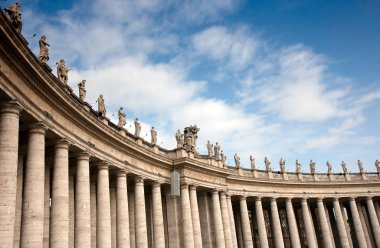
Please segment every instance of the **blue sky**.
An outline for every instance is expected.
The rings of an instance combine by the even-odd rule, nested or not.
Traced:
[[[60,58],[64,58],[68,66],[74,69],[69,75],[69,84],[77,91],[76,84],[83,79],[87,80],[87,101],[96,108],[95,102],[99,94],[104,94],[109,117],[116,122],[116,111],[121,105],[127,110],[127,130],[133,132],[132,122],[137,116],[142,122],[142,134],[148,141],[150,127],[154,125],[158,132],[158,143],[168,149],[175,148],[174,131],[196,123],[200,128],[198,148],[200,153],[206,153],[206,141],[219,142],[227,155],[229,163],[233,165],[233,155],[237,153],[245,167],[249,167],[249,154],[255,155],[258,166],[262,169],[264,156],[268,156],[274,169],[279,169],[278,160],[285,158],[288,171],[294,171],[296,158],[303,164],[302,171],[309,172],[309,158],[317,161],[317,171],[326,172],[326,160],[332,161],[334,172],[341,172],[340,162],[345,159],[349,171],[357,171],[357,160],[361,159],[368,171],[375,171],[374,160],[379,159],[380,123],[380,2],[375,0],[337,0],[331,1],[303,0],[254,0],[250,1],[236,0],[156,0],[116,0],[108,1],[94,0],[62,1],[32,0],[23,2],[23,34],[28,40],[33,51],[38,55],[38,38],[44,33],[50,45],[50,59],[48,63],[53,69]],[[36,38],[30,38],[36,32]],[[11,1],[4,1],[4,6]]]

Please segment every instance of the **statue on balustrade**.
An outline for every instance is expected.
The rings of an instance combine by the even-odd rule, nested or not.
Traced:
[[[102,117],[105,117],[106,115],[106,108],[104,99],[102,94],[99,95],[101,96],[99,96],[97,101],[98,103],[98,115]]]
[[[251,154],[250,157],[251,170],[256,170],[255,163],[255,156],[254,158]]]
[[[151,129],[151,143],[154,145],[156,145],[157,141],[157,132],[153,126]]]
[[[66,67],[64,59],[60,59],[60,60],[57,64],[57,76],[60,82],[65,83],[63,84],[67,85],[68,79],[68,73],[71,69],[67,67]]]
[[[122,127],[126,125],[126,115],[124,110],[123,107],[120,107],[118,113],[118,120],[119,118],[118,125],[120,127]]]
[[[46,63],[49,59],[49,51],[48,46],[50,46],[46,41],[46,36],[44,35],[42,35],[39,41],[40,52],[38,58],[41,62]]]
[[[5,13],[5,15],[15,29],[18,33],[21,33],[22,27],[21,11],[20,10],[21,4],[20,2],[16,2],[16,4],[14,4],[12,3],[9,7],[4,9]]]
[[[177,144],[177,148],[182,148],[184,143],[184,135],[182,134],[181,133],[179,129],[178,129],[175,135]]]
[[[343,173],[346,174],[348,172],[347,169],[345,161],[341,161],[343,162],[341,164]]]
[[[207,144],[206,144],[208,152],[208,156],[211,157],[213,156],[213,144],[210,143],[210,141],[207,141]]]
[[[227,157],[226,156],[223,151],[222,149],[221,153],[220,153],[223,166],[227,165],[226,164]]]
[[[271,163],[265,155],[264,161],[265,167],[267,172],[271,172],[271,168],[270,165]]]
[[[311,174],[315,174],[315,168],[316,162],[311,159],[310,160],[310,170]]]
[[[240,159],[240,157],[235,153],[234,157],[235,165],[237,168],[241,168]]]
[[[218,143],[217,141],[214,147],[214,155],[216,160],[218,160],[220,157],[220,149],[221,149],[219,144]]]
[[[331,162],[327,161],[326,164],[328,169],[327,173],[330,174],[332,173],[332,166]]]
[[[196,149],[196,142],[198,137],[197,133],[198,133],[200,129],[195,125],[194,126],[186,127],[185,126],[184,133],[184,147],[186,151],[191,151],[195,153],[197,152]]]
[[[296,162],[296,171],[297,175],[299,173],[301,173],[302,164],[300,163],[299,162],[297,158],[295,164]]]
[[[358,165],[360,173],[363,173],[364,171],[364,169],[363,164],[361,160],[358,160]]]
[[[280,170],[282,173],[285,172],[285,160],[284,160],[281,158],[279,162],[280,168]]]
[[[377,172],[380,173],[380,161],[378,160],[376,160],[375,163],[376,169],[377,167]]]
[[[138,118],[136,118],[134,122],[135,130],[135,136],[138,137],[140,136],[141,130],[141,125],[138,120]]]
[[[84,102],[86,97],[86,80],[82,80],[79,84],[78,82],[79,94],[80,101]]]

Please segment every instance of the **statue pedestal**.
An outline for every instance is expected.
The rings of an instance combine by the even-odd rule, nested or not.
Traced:
[[[124,129],[121,129],[121,131],[120,129],[118,133],[124,137],[126,137],[126,133]]]
[[[330,180],[331,181],[335,181],[335,176],[331,173],[329,173],[328,176]]]
[[[157,155],[159,151],[157,145],[153,145],[152,149],[154,153],[157,153]]]
[[[351,177],[349,173],[344,173],[344,174],[346,181],[351,181]]]
[[[287,172],[282,172],[283,181],[284,180],[289,180],[288,177],[288,176]]]
[[[367,176],[365,172],[362,172],[361,174],[362,180],[368,180]]]
[[[190,151],[188,153],[188,158],[194,159],[194,153]]]
[[[143,143],[141,138],[139,137],[136,138],[136,142],[138,145],[142,145]]]
[[[180,158],[187,157],[187,152],[182,148],[180,148],[176,150],[176,158]]]
[[[108,125],[109,121],[108,118],[104,117],[100,117],[102,122],[106,125]]]
[[[241,167],[239,167],[238,169],[238,173],[241,177],[243,174],[243,172]]]
[[[257,178],[258,177],[258,173],[256,169],[253,169],[252,172],[254,178]]]
[[[319,181],[319,175],[315,173],[313,174],[312,175],[314,179],[314,181]]]
[[[298,180],[303,181],[303,174],[301,173],[297,173],[297,176]]]
[[[86,111],[90,112],[91,108],[91,105],[89,103],[85,102],[84,101],[83,105],[86,110]]]
[[[267,172],[268,176],[269,179],[273,179],[273,175],[272,171],[269,171]]]

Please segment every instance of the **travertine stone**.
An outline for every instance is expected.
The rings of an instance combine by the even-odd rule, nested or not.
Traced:
[[[112,248],[116,248],[117,246],[117,232],[116,213],[117,209],[116,184],[116,180],[113,180],[113,177],[111,181],[110,179],[110,200],[111,220],[111,246]]]
[[[89,161],[89,153],[83,152],[78,155],[77,160],[76,168],[75,201],[75,247],[91,248],[91,208],[96,208],[96,204],[91,205],[90,176]]]
[[[230,219],[231,235],[233,248],[238,248],[237,242],[236,231],[234,217],[234,213],[232,207],[231,197],[228,193],[226,196],[227,205],[228,209],[229,221]]]
[[[91,175],[90,180],[90,201],[91,205],[90,209],[91,217],[91,246],[92,248],[96,248],[97,243],[96,241],[97,219],[97,200],[96,177],[94,176],[92,177]]]
[[[358,211],[356,203],[355,198],[351,197],[350,200],[350,208],[355,230],[357,240],[360,248],[366,248],[367,246],[363,230]]]
[[[145,203],[144,184],[144,179],[141,177],[137,177],[135,180],[135,235],[135,240],[136,248],[147,248],[148,246],[147,234],[146,213]]]
[[[376,212],[373,204],[372,197],[367,197],[366,201],[367,203],[367,207],[369,215],[372,228],[377,247],[380,247],[380,231],[379,222],[377,218]]]
[[[298,230],[295,216],[292,203],[291,198],[287,198],[286,201],[286,209],[288,222],[289,226],[289,230],[291,241],[292,247],[296,248],[300,248],[301,247],[300,242]]]
[[[130,248],[129,222],[129,218],[128,213],[129,213],[128,202],[128,195],[127,186],[126,171],[118,171],[116,180],[117,180],[116,190],[117,196],[117,246],[121,248]]]
[[[257,221],[257,225],[260,227],[265,227],[265,223],[263,211],[262,206],[261,197],[256,197],[255,201],[256,215]],[[269,247],[268,242],[266,228],[259,228],[259,233],[260,247],[267,248]]]
[[[46,126],[41,123],[35,123],[30,127],[26,161],[26,167],[25,172],[23,200],[21,243],[21,248],[39,248],[43,247],[43,236],[44,214],[44,191],[45,161],[45,133],[47,129]]]
[[[50,209],[51,189],[51,169],[53,166],[54,161],[54,157],[47,157],[45,161],[45,177],[44,198],[44,220],[43,241],[43,247],[45,248],[49,248],[50,236]]]
[[[97,196],[97,248],[111,248],[111,219],[110,200],[109,177],[109,169],[107,163],[102,163],[98,165]]]
[[[17,182],[17,168],[18,154],[19,132],[19,117],[22,109],[15,100],[14,101],[0,103],[0,180],[0,239],[4,247],[12,247],[13,243],[15,217]]]
[[[220,192],[220,205],[222,217],[223,228],[224,232],[225,244],[226,248],[232,248],[233,246],[232,242],[231,229],[230,224],[229,215],[226,198],[226,193],[224,192]]]
[[[19,154],[18,158],[17,177],[17,182],[16,205],[15,215],[14,232],[14,236],[13,247],[19,247],[20,245],[21,222],[22,206],[22,199],[23,179],[23,156]]]
[[[303,198],[301,202],[302,209],[302,213],[304,222],[305,229],[307,241],[309,248],[315,248],[316,246],[315,234],[313,228],[312,220],[310,214],[308,205],[307,200],[306,198]]]
[[[135,195],[134,190],[130,190],[129,192],[128,190],[128,201],[129,219],[129,225],[130,233],[129,231],[130,237],[130,246],[131,248],[135,248]]]
[[[199,215],[196,186],[192,185],[190,187],[190,199],[191,211],[193,227],[194,237],[194,243],[195,247],[203,248],[202,247],[202,242],[201,229]]]
[[[318,198],[317,202],[318,208],[318,213],[322,235],[324,246],[324,247],[328,248],[332,248],[333,247],[331,239],[331,234],[329,229],[325,211],[324,203],[322,198]]]
[[[75,196],[74,198],[75,192],[75,176],[74,178],[75,171],[75,167],[70,167],[69,170],[69,247],[73,247],[75,243],[74,238],[75,240]]]
[[[161,188],[161,184],[158,182],[154,182],[152,188],[152,197],[153,219],[153,227],[154,247],[157,248],[165,248],[165,244],[164,225],[163,214],[162,205]]]
[[[212,204],[214,225],[215,235],[216,246],[221,248],[225,247],[225,243],[224,230],[221,213],[220,202],[219,197],[219,193],[215,188],[212,193]]]
[[[244,196],[241,196],[240,199],[240,207],[241,221],[241,225],[243,240],[244,246],[245,248],[252,247],[253,245],[252,236],[249,219],[247,206],[246,199]]]
[[[271,213],[273,225],[274,243],[276,248],[284,248],[283,236],[282,233],[280,220],[278,210],[276,199],[277,198],[271,198]]]
[[[187,184],[183,184],[182,186],[181,184],[181,205],[182,213],[183,233],[183,247],[186,248],[193,248],[194,246],[194,240],[193,229],[191,211],[190,207],[189,194],[188,186]]]
[[[64,139],[59,141],[55,144],[55,148],[53,170],[52,182],[51,207],[50,240],[49,238],[50,247],[68,247],[69,243],[68,237],[69,229],[69,168],[68,153],[69,143]]]
[[[340,241],[343,248],[348,248],[350,247],[349,244],[345,226],[340,206],[339,200],[338,198],[334,198],[334,209],[336,220],[338,230],[339,234]]]

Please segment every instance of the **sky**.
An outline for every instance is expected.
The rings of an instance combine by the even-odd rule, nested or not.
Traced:
[[[23,34],[29,42],[33,52],[38,55],[38,38],[45,34],[50,47],[50,59],[47,64],[55,71],[55,63],[62,57],[72,70],[69,74],[69,85],[78,93],[77,84],[83,79],[87,80],[87,101],[97,110],[96,100],[100,93],[104,95],[108,117],[117,124],[117,110],[122,105],[127,112],[127,131],[134,132],[133,121],[137,116],[142,123],[142,137],[150,141],[150,129],[153,125],[158,133],[158,144],[167,149],[176,148],[175,131],[194,124],[200,128],[197,148],[199,153],[207,154],[206,142],[218,142],[227,156],[229,165],[234,165],[233,158],[235,153],[239,155],[243,166],[249,168],[249,156],[253,155],[259,168],[264,169],[264,156],[268,157],[274,170],[279,170],[279,158],[285,158],[287,171],[294,171],[296,158],[303,164],[302,171],[309,172],[309,159],[316,160],[318,172],[327,172],[326,160],[333,162],[333,172],[341,173],[341,160],[346,162],[349,171],[358,172],[357,159],[362,160],[366,171],[375,171],[374,161],[380,158],[379,144],[380,140],[380,0],[333,0],[329,1],[311,0],[151,0],[75,0],[23,0],[22,4]],[[2,7],[11,4],[9,0],[0,2]]]

